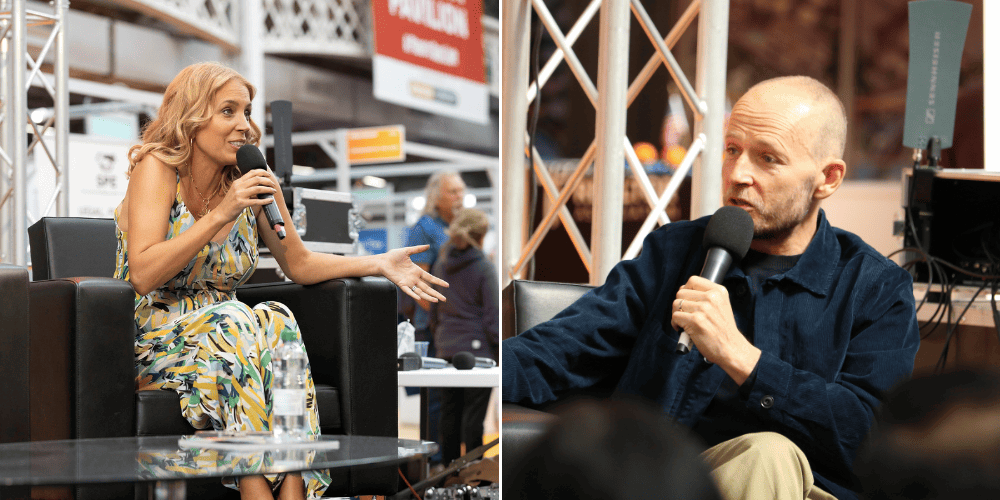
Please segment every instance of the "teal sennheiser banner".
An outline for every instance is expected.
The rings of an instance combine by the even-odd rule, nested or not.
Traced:
[[[941,139],[941,149],[951,147],[955,120],[960,64],[973,5],[951,0],[922,0],[909,2],[909,63],[907,85],[906,110],[903,143],[907,147],[925,149],[930,138],[935,136]]]

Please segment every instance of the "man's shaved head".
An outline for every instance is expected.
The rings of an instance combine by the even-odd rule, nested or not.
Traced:
[[[807,76],[784,76],[763,81],[753,86],[745,95],[750,95],[765,88],[785,87],[794,89],[805,95],[811,101],[803,103],[809,105],[812,125],[811,139],[807,145],[814,159],[821,162],[827,159],[843,159],[847,133],[847,118],[845,109],[838,96],[822,83],[815,79]]]
[[[726,128],[725,142],[726,152],[723,163],[723,185],[724,203],[745,209],[754,220],[754,249],[778,255],[796,255],[804,251],[815,231],[820,202],[835,192],[842,182],[846,167],[843,161],[847,126],[844,109],[836,95],[815,79],[801,76],[769,79],[752,87],[733,106]]]

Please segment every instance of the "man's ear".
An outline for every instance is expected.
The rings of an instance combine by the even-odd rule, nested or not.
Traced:
[[[846,165],[843,160],[838,159],[828,161],[821,171],[822,178],[822,182],[817,188],[814,193],[815,199],[825,199],[834,193],[839,187],[843,181],[846,171]]]

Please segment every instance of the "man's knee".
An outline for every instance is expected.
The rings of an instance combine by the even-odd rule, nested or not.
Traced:
[[[717,468],[736,459],[752,464],[757,467],[765,467],[775,463],[786,463],[790,460],[794,462],[805,462],[804,453],[796,444],[782,434],[771,432],[759,432],[742,435],[714,446],[707,450],[703,455],[713,469]]]
[[[741,439],[752,452],[764,455],[776,455],[783,456],[793,454],[802,454],[801,450],[793,441],[781,434],[774,432],[760,432],[743,435],[735,439]]]
[[[743,435],[721,443],[705,451],[703,455],[725,499],[788,498],[803,499],[813,490],[814,482],[811,469],[803,452],[796,444],[783,435],[771,431]]]

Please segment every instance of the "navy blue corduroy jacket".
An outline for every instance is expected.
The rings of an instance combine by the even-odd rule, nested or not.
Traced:
[[[774,431],[788,437],[804,451],[816,476],[816,484],[840,498],[853,498],[858,488],[852,469],[856,451],[873,422],[874,411],[887,390],[910,375],[920,340],[910,275],[853,234],[831,227],[821,210],[816,234],[792,270],[765,279],[760,293],[753,297],[748,277],[737,266],[730,270],[723,283],[729,292],[737,325],[762,352],[748,391],[740,390],[740,404],[712,410],[712,420],[719,421],[719,411],[726,411],[733,425],[715,436],[703,434],[709,446],[746,432]],[[603,286],[593,289],[549,321],[502,343],[503,401],[537,404],[555,400],[567,389],[590,387],[613,376],[617,379],[616,396],[638,396],[656,404],[683,425],[696,428],[724,383],[735,384],[720,367],[706,362],[695,350],[685,356],[674,352],[679,335],[670,324],[671,308],[677,289],[702,268],[706,252],[700,245],[709,218],[671,223],[646,237],[640,257],[615,265]]]

